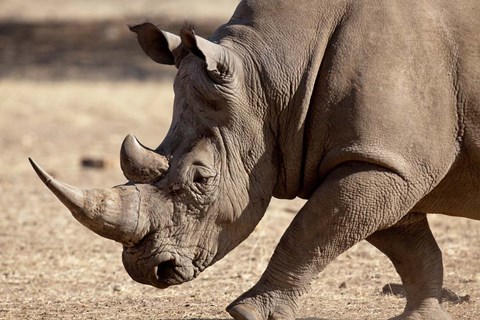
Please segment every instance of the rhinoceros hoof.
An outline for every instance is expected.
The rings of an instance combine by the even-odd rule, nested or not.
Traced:
[[[437,308],[430,310],[415,311],[405,312],[403,314],[393,318],[389,319],[390,320],[452,320],[452,319],[439,305],[438,308]]]
[[[227,308],[228,313],[236,320],[253,320],[262,319],[262,316],[255,310],[250,306],[248,305],[243,304],[239,304],[232,307]]]
[[[227,307],[227,310],[232,317],[236,320],[295,320],[295,303],[284,297],[277,294],[252,294],[252,292],[247,292]]]
[[[293,320],[295,319],[294,315],[290,312],[286,313],[277,309],[277,310],[270,314],[268,317],[260,314],[255,308],[249,305],[245,304],[239,304],[227,309],[230,315],[236,320]]]

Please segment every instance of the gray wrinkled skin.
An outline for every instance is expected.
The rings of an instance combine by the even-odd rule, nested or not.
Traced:
[[[191,29],[183,28],[178,36],[164,32],[149,23],[131,27],[137,34],[142,48],[155,62],[174,65],[179,69],[174,86],[176,96],[171,129],[156,150],[145,149],[131,137],[126,139],[122,153],[122,168],[130,182],[122,188],[122,193],[137,194],[135,205],[108,204],[102,211],[124,213],[117,221],[110,215],[106,226],[91,222],[89,209],[83,207],[84,217],[80,221],[96,232],[124,244],[123,263],[134,280],[161,288],[191,280],[208,266],[221,258],[249,235],[264,213],[271,197],[308,199],[283,236],[265,272],[257,284],[227,308],[236,320],[269,319],[294,319],[298,300],[307,290],[312,279],[334,258],[365,238],[390,258],[402,279],[407,295],[407,306],[398,319],[450,319],[440,304],[443,270],[441,253],[429,228],[426,213],[435,213],[479,219],[480,193],[480,4],[477,0],[443,1],[281,1],[241,1],[230,21],[218,29],[209,41],[196,36]],[[43,180],[71,210],[73,202],[37,169]],[[76,198],[75,214],[80,212],[84,201],[77,191],[70,191]],[[101,202],[103,193],[95,193],[90,201]],[[117,226],[125,231],[116,235]]]

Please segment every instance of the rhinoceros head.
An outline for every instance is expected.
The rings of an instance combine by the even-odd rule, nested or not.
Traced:
[[[144,147],[131,134],[124,140],[121,150],[121,166],[128,183],[108,190],[81,190],[56,180],[32,161],[35,170],[43,181],[82,224],[98,234],[124,244],[123,264],[134,280],[161,288],[191,280],[203,270],[234,248],[251,233],[265,211],[273,192],[275,177],[272,172],[272,160],[267,154],[262,116],[252,102],[259,103],[245,85],[246,61],[227,44],[218,44],[196,36],[191,28],[183,27],[180,37],[160,30],[151,23],[130,27],[137,34],[140,45],[147,55],[160,64],[176,64],[178,71],[174,85],[175,97],[173,119],[169,132],[158,148],[154,150]]]

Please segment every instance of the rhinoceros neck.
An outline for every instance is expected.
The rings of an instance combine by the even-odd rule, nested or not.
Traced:
[[[300,194],[304,179],[308,180],[303,169],[308,154],[304,147],[305,135],[316,134],[321,145],[322,132],[312,132],[313,120],[308,116],[313,105],[312,99],[326,48],[345,11],[346,1],[327,1],[323,0],[302,2],[286,0],[276,1],[274,6],[270,1],[242,1],[230,21],[224,26],[224,30],[234,30],[235,35],[229,38],[236,42],[256,65],[257,73],[251,72],[259,79],[251,79],[252,83],[257,81],[267,102],[257,108],[265,107],[264,114],[272,136],[270,140],[272,157],[277,165],[277,181],[273,195],[278,198],[294,198]]]

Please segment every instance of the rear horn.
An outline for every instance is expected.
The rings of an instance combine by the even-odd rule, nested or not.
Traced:
[[[167,158],[142,145],[133,135],[129,134],[123,141],[120,154],[120,160],[121,168],[125,176],[129,181],[143,183],[149,183],[161,178],[165,174],[169,167]]]

